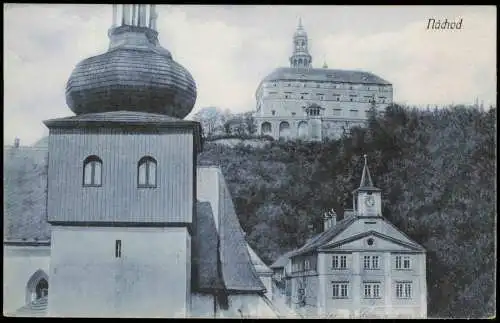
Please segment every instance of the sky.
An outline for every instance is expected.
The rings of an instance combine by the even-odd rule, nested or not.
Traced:
[[[255,109],[255,92],[259,82],[275,68],[289,66],[288,59],[292,51],[292,37],[300,17],[309,37],[309,49],[313,59],[313,67],[321,67],[325,61],[330,68],[369,71],[393,83],[394,102],[412,105],[472,104],[477,96],[487,106],[496,104],[496,6],[332,6],[238,5],[157,5],[159,42],[172,53],[174,60],[188,69],[195,79],[198,95],[192,114],[204,107],[213,106],[237,113]],[[4,144],[12,144],[16,136],[21,139],[21,145],[30,145],[49,133],[42,120],[74,115],[65,103],[65,84],[75,66],[80,60],[106,52],[109,43],[107,31],[112,21],[111,5],[43,4],[4,4]],[[426,30],[430,18],[438,20],[463,21],[461,30]]]

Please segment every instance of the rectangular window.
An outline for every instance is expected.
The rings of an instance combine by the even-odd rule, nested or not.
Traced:
[[[357,116],[358,114],[358,110],[350,110],[351,117],[352,116]]]
[[[380,298],[380,292],[381,286],[380,288],[381,283],[379,282],[366,282],[363,284],[364,288],[364,298]]]
[[[340,255],[342,256],[334,255],[332,259],[332,265],[333,269],[346,269],[347,267],[347,256],[345,255]]]
[[[363,261],[364,265],[364,269],[370,269],[370,256],[364,256],[364,263]]]
[[[121,240],[116,240],[115,243],[115,257],[117,258],[121,258]]]
[[[401,256],[403,255],[397,255],[395,259],[395,268],[398,269],[411,269],[411,260],[409,255]]]
[[[348,298],[348,282],[335,282],[332,284],[333,298]]]
[[[309,270],[310,270],[310,264],[309,260],[305,260],[304,262],[304,266],[306,271]]]
[[[343,269],[347,268],[347,256],[343,255],[345,256],[341,256],[340,259],[340,267]]]
[[[411,298],[412,296],[412,283],[410,282],[397,282],[396,285],[396,297],[399,298]]]
[[[341,109],[333,109],[333,115],[336,116],[341,116]]]
[[[404,256],[403,259],[403,268],[405,269],[409,269],[411,268],[410,257],[411,256]]]
[[[372,269],[379,269],[379,256],[372,256]]]
[[[395,268],[397,269],[401,269],[402,267],[402,256],[399,256],[399,255],[395,257]]]

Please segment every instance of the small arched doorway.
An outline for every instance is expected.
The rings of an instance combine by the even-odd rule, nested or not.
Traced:
[[[26,288],[26,303],[28,304],[39,299],[44,298],[48,296],[48,290],[49,286],[48,281],[48,276],[43,270],[39,269],[34,273],[28,281]]]

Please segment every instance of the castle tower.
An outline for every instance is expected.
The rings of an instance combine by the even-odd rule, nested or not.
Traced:
[[[293,53],[290,59],[290,66],[293,68],[310,68],[312,63],[312,58],[308,51],[308,37],[302,25],[301,19],[299,17],[299,23],[296,31],[293,37]]]
[[[196,195],[196,157],[201,148],[201,126],[196,122],[182,120],[193,108],[196,98],[196,86],[190,73],[174,60],[170,52],[159,45],[156,23],[155,5],[113,5],[113,23],[109,31],[110,45],[106,53],[83,60],[74,69],[67,83],[66,92],[67,105],[77,116],[44,121],[49,130],[48,199],[47,203],[48,221],[52,226],[51,241],[50,283],[48,316],[134,317],[186,317],[190,306],[191,278],[191,241],[193,232]]]
[[[354,198],[354,208],[357,212],[359,216],[381,216],[382,212],[381,201],[381,190],[373,185],[372,179],[368,168],[367,161],[367,156],[365,153],[364,158],[364,164],[360,186],[353,192]]]

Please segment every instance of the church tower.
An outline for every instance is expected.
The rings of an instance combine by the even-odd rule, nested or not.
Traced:
[[[365,153],[364,158],[364,164],[360,186],[353,193],[353,200],[354,208],[357,212],[358,216],[381,216],[382,212],[381,201],[381,190],[373,185],[372,179],[368,168],[367,161],[367,156]]]
[[[159,45],[156,27],[157,14],[154,5],[113,5],[113,24],[109,32],[110,44],[107,52],[84,60],[76,65],[66,85],[66,103],[76,116],[44,121],[49,130],[48,199],[47,203],[48,221],[52,225],[51,242],[50,283],[48,315],[78,317],[185,317],[189,315],[191,285],[191,243],[195,222],[196,190],[196,157],[201,148],[200,123],[183,120],[193,108],[196,98],[196,85],[190,73],[173,59],[171,53]]]
[[[290,59],[290,66],[293,68],[311,68],[312,58],[308,51],[308,38],[307,34],[302,25],[301,19],[299,17],[299,23],[296,31],[293,37],[293,53]]]

